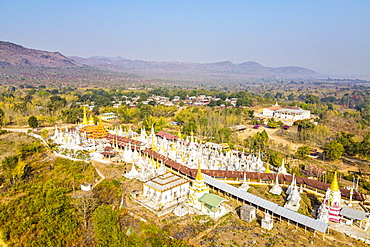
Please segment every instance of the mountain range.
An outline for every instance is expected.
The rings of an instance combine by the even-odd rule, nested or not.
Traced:
[[[256,62],[252,61],[236,64],[229,61],[225,61],[213,63],[173,62],[158,62],[152,61],[132,60],[121,57],[106,57],[96,56],[87,58],[83,58],[75,56],[67,57],[58,52],[51,52],[33,49],[29,49],[19,45],[8,42],[0,41],[0,67],[16,66],[49,67],[55,67],[60,68],[88,66],[108,70],[154,76],[183,79],[192,79],[200,76],[210,78],[214,77],[239,78],[271,76],[286,77],[317,77],[321,74],[306,68],[294,66],[282,67],[272,68],[274,67],[266,67]]]
[[[83,64],[104,69],[111,69],[119,71],[132,72],[161,72],[159,73],[168,72],[168,73],[175,72],[203,72],[208,73],[212,72],[237,73],[245,73],[259,75],[279,75],[284,76],[284,75],[307,76],[318,76],[319,73],[305,68],[294,66],[271,68],[273,67],[266,67],[254,61],[250,61],[239,64],[235,64],[229,61],[218,62],[214,63],[169,62],[141,61],[143,60],[132,60],[121,58],[97,57],[82,58],[73,56],[74,57],[68,57],[81,64]]]

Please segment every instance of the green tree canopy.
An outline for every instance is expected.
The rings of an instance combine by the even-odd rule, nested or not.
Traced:
[[[28,123],[31,128],[37,128],[39,125],[37,118],[34,116],[30,116],[28,120]]]
[[[308,159],[308,155],[310,154],[310,150],[311,150],[310,146],[306,145],[305,145],[298,147],[298,148],[296,152],[296,157],[300,159],[304,160]]]
[[[0,129],[2,127],[4,123],[4,119],[5,115],[3,110],[1,108],[0,110]]]
[[[326,156],[326,158],[332,160],[336,160],[341,158],[345,150],[344,149],[343,145],[338,141],[333,141],[329,143],[324,147],[324,152]]]

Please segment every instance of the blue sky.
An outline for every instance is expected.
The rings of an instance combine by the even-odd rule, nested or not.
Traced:
[[[0,0],[0,40],[13,42],[30,48],[61,52],[65,55],[86,57],[93,56],[120,56],[130,59],[157,61],[208,62],[230,61],[236,63],[255,61],[267,66],[275,67],[292,65],[306,67],[325,74],[335,74],[345,76],[370,76],[370,0],[335,1],[327,0],[271,0],[239,1],[235,0],[223,1],[219,0],[207,1],[176,0],[168,1],[80,0],[25,0]]]

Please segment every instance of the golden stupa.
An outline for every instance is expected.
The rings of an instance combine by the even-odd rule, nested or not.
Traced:
[[[196,176],[196,180],[199,181],[203,181],[203,176],[202,175],[200,162],[198,162],[198,171]]]
[[[337,177],[337,173],[335,170],[334,176],[332,182],[330,186],[330,190],[333,191],[339,191],[339,187]]]
[[[101,119],[97,125],[95,125],[93,116],[91,114],[88,121],[87,118],[86,107],[84,107],[84,114],[82,124],[83,126],[80,130],[80,132],[86,132],[87,136],[88,137],[94,139],[100,139],[106,136],[107,134],[107,132],[104,126],[101,121]]]

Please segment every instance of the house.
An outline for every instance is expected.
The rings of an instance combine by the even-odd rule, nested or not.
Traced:
[[[101,119],[104,121],[110,121],[110,120],[118,118],[115,113],[111,112],[107,113],[105,113],[101,114]]]

